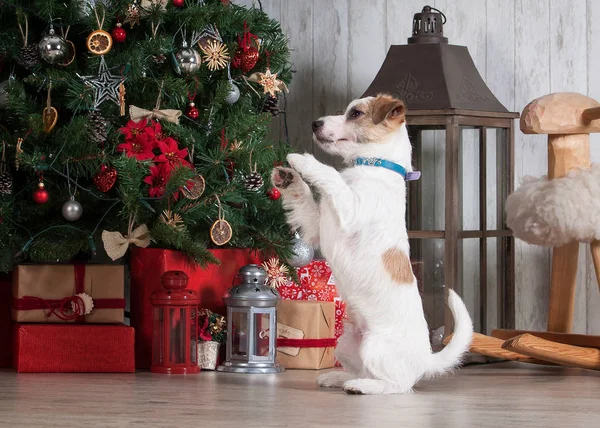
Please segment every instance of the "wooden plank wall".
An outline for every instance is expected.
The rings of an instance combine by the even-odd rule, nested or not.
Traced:
[[[316,117],[343,109],[351,99],[361,95],[378,71],[390,44],[404,44],[411,31],[412,16],[427,3],[440,9],[449,17],[444,31],[451,43],[467,46],[481,74],[500,101],[511,110],[520,112],[527,103],[537,97],[554,91],[578,91],[600,100],[600,38],[600,0],[432,0],[428,2],[410,0],[261,0],[262,6],[272,17],[280,21],[291,42],[296,73],[288,99],[288,125],[290,139],[298,151],[310,151],[326,161],[336,164],[313,147],[310,134],[310,124]],[[517,295],[516,300],[517,328],[545,329],[547,316],[550,250],[516,242]],[[579,287],[577,291],[575,332],[600,334],[600,296],[588,249],[582,244],[579,271]],[[542,136],[526,136],[517,131],[515,137],[516,153],[515,178],[517,184],[524,175],[540,176],[546,174],[547,162],[546,139]],[[600,162],[600,137],[594,136],[592,140],[592,159]],[[237,0],[237,4],[258,5],[257,0]],[[478,207],[465,208],[465,214],[468,218]],[[275,135],[284,135],[278,128]],[[477,296],[465,296],[474,301]]]

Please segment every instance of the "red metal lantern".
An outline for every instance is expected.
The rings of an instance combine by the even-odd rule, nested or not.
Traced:
[[[186,289],[189,278],[183,271],[167,271],[162,276],[163,289],[155,290],[150,297],[153,307],[153,332],[151,372],[167,374],[192,374],[200,371],[197,361],[198,322],[197,311],[200,299],[194,291]]]

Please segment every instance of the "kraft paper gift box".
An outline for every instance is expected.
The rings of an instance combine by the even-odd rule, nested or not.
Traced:
[[[281,300],[277,307],[278,338],[277,343],[277,361],[287,369],[324,369],[334,367],[335,361],[334,356],[335,340],[335,314],[336,310],[334,302],[303,301]]]
[[[124,267],[120,265],[86,265],[82,264],[46,265],[17,265],[13,273],[13,290],[12,319],[17,322],[24,323],[59,323],[70,322],[101,323],[105,324],[114,323],[123,323],[125,303],[124,294]],[[89,314],[82,316],[76,316],[72,310],[72,303],[77,303],[79,293],[85,293],[93,299],[93,308]]]

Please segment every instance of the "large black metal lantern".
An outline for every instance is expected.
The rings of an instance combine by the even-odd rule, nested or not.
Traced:
[[[504,200],[513,189],[514,121],[519,115],[508,111],[495,97],[480,76],[466,47],[451,45],[443,34],[444,14],[426,5],[413,19],[413,33],[406,45],[391,46],[383,65],[363,96],[389,93],[405,101],[407,108],[407,125],[413,148],[413,161],[416,170],[423,171],[421,180],[409,182],[407,220],[411,242],[411,257],[423,263],[424,306],[431,328],[446,326],[446,333],[450,329],[451,317],[445,304],[445,287],[453,289],[462,296],[472,315],[476,331],[487,333],[494,327],[514,328],[514,244],[512,233],[505,225]]]

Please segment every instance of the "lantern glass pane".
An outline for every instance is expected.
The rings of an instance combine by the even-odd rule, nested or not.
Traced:
[[[174,364],[185,364],[187,352],[186,348],[187,330],[187,325],[189,321],[186,317],[187,312],[185,308],[181,308],[168,308],[169,314],[168,322],[171,330],[169,335],[170,339],[169,344],[169,361]]]
[[[462,239],[458,240],[458,270],[456,290],[461,296],[473,320],[474,328],[476,332],[481,332],[481,316],[480,306],[482,302],[480,298],[481,296],[481,272],[480,263],[481,259],[480,254],[480,239],[477,238],[473,239]]]
[[[498,298],[499,282],[501,278],[500,270],[501,266],[501,249],[502,239],[492,238],[486,238],[486,257],[487,261],[486,268],[486,299],[487,303],[486,308],[486,326],[484,334],[490,334],[493,329],[500,328],[500,323],[498,309]]]
[[[239,356],[248,357],[248,315],[247,311],[238,311],[234,309],[232,312],[232,349],[231,353],[232,357]]]
[[[190,329],[189,333],[190,337],[190,362],[192,365],[197,364],[197,352],[198,330],[197,331],[198,314],[196,308],[190,308],[189,313],[190,311]]]
[[[413,147],[413,168],[422,172],[420,179],[408,182],[407,193],[407,220],[408,230],[414,231],[423,230],[445,230],[445,145],[446,132],[442,129],[409,126],[409,133]]]
[[[410,239],[411,253],[411,263],[418,285],[423,302],[423,306],[427,322],[431,331],[444,326],[445,301],[444,258],[445,240],[441,239]]]
[[[460,126],[460,131],[458,161],[459,169],[458,173],[459,191],[459,210],[461,214],[461,221],[460,226],[462,230],[480,230],[480,165],[480,128],[472,127]]]
[[[152,354],[153,360],[153,364],[160,365],[164,364],[164,356],[163,352],[164,348],[164,328],[165,324],[164,319],[164,308],[160,307],[153,307],[153,339],[152,343],[153,349]]]
[[[254,344],[254,348],[252,351],[253,356],[264,357],[269,357],[269,339],[271,335],[270,330],[270,320],[271,318],[269,313],[254,313],[254,335],[255,339]]]

